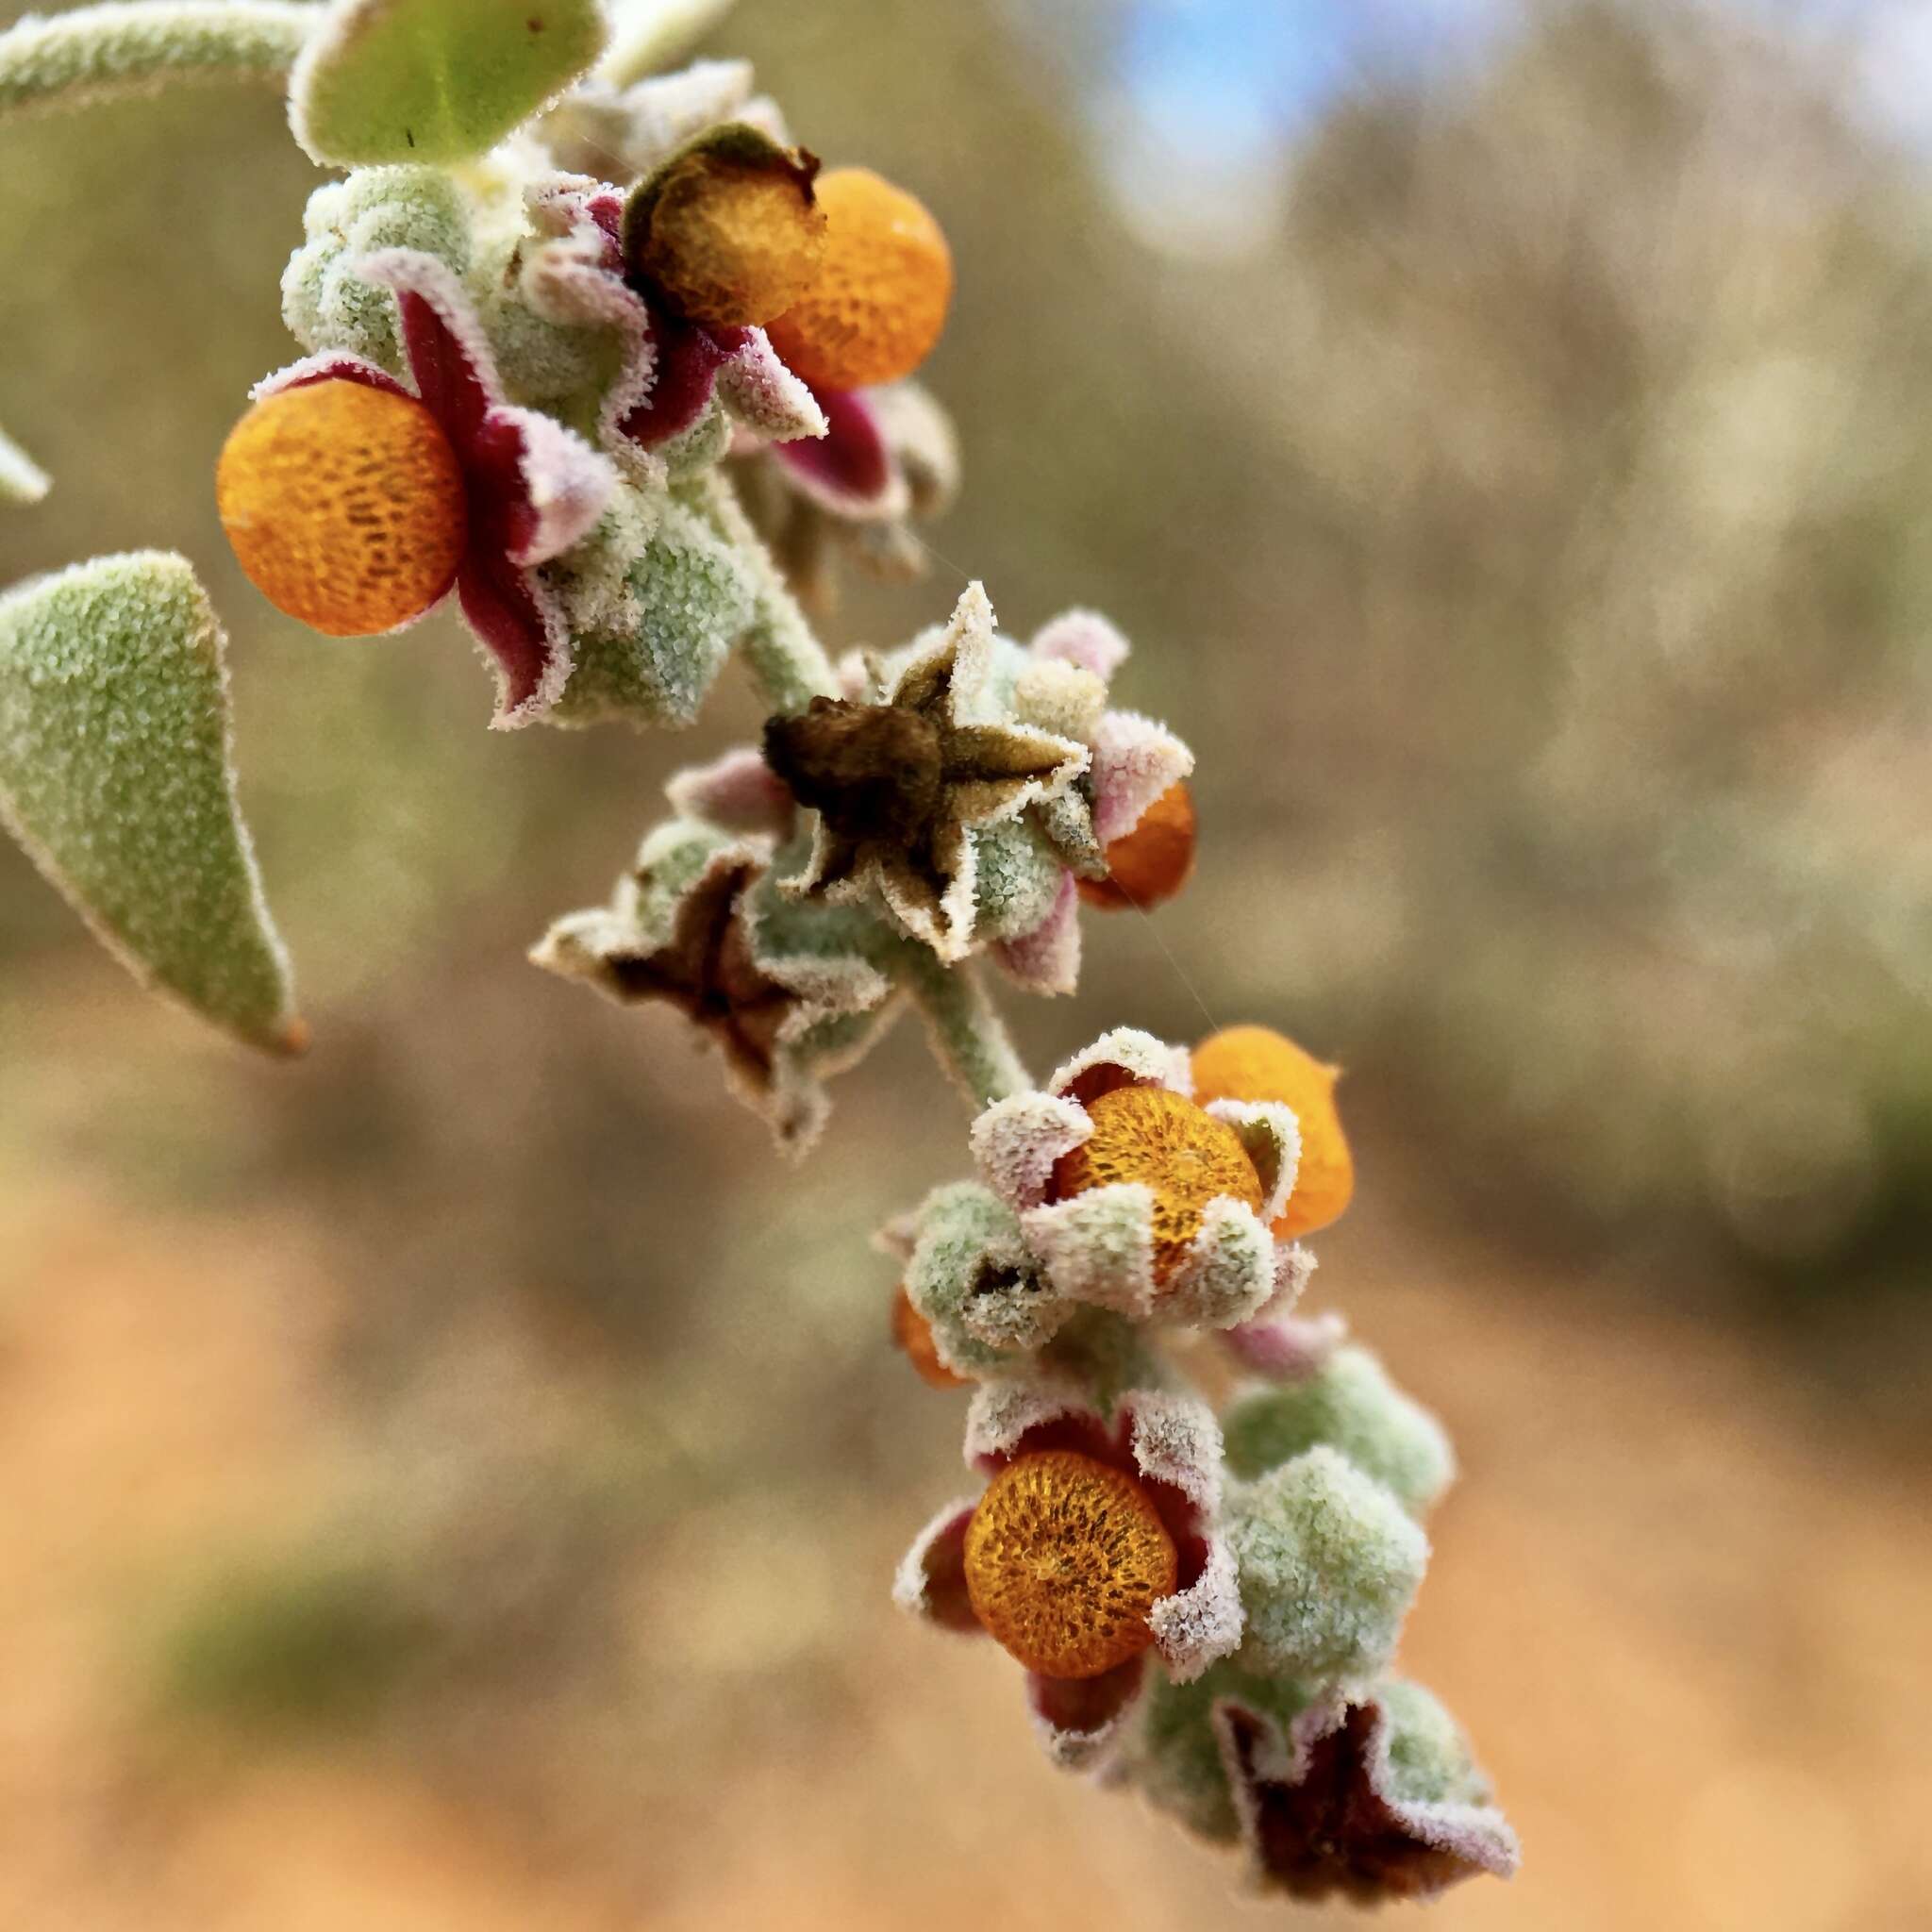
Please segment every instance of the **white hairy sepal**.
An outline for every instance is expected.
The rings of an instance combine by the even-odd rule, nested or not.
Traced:
[[[1332,1448],[1318,1445],[1234,1493],[1228,1505],[1228,1538],[1236,1558],[1248,1629],[1241,1656],[1257,1668],[1321,1684],[1361,1685],[1387,1666],[1427,1563],[1428,1540],[1396,1496]]]
[[[1046,1201],[1056,1162],[1090,1139],[1092,1125],[1084,1108],[1073,1101],[1050,1093],[1027,1092],[992,1103],[976,1117],[969,1132],[974,1158],[989,1186],[1015,1211],[1030,1210]]]
[[[1071,872],[1058,874],[1052,904],[1034,926],[996,944],[991,953],[997,964],[1014,983],[1030,992],[1044,996],[1069,995],[1076,991],[1082,953],[1077,887]]]
[[[1100,719],[1092,742],[1093,819],[1095,835],[1103,845],[1125,836],[1136,826],[1149,807],[1193,771],[1194,759],[1191,749],[1164,726],[1133,711],[1108,710]]]
[[[1139,1028],[1113,1028],[1058,1067],[1046,1085],[1049,1092],[1065,1095],[1078,1088],[1090,1100],[1101,1091],[1126,1085],[1148,1085],[1163,1088],[1183,1097],[1191,1097],[1193,1090],[1191,1058],[1186,1047],[1171,1046]]]
[[[1245,1202],[1224,1196],[1211,1199],[1203,1210],[1201,1227],[1179,1264],[1157,1290],[1156,1314],[1162,1324],[1224,1330],[1249,1320],[1274,1300],[1276,1284],[1276,1248],[1269,1229]]]
[[[1205,1111],[1232,1128],[1240,1139],[1261,1182],[1263,1200],[1257,1215],[1262,1225],[1271,1225],[1283,1213],[1295,1183],[1301,1153],[1301,1138],[1297,1120],[1291,1108],[1281,1103],[1221,1100],[1208,1103]]]
[[[1365,1347],[1338,1347],[1315,1372],[1300,1379],[1241,1393],[1224,1417],[1229,1470],[1242,1479],[1255,1479],[1317,1445],[1327,1445],[1393,1493],[1407,1510],[1419,1519],[1441,1497],[1457,1473],[1452,1446],[1440,1423],[1426,1409],[1394,1387],[1377,1357]]]
[[[1214,1719],[1215,1706],[1230,1698],[1274,1718],[1283,1729],[1310,1703],[1312,1694],[1291,1679],[1272,1678],[1244,1671],[1239,1659],[1222,1661],[1192,1680],[1158,1680],[1151,1689],[1124,1757],[1125,1777],[1155,1806],[1196,1836],[1214,1843],[1233,1844],[1241,1840],[1241,1824]]]
[[[1147,1616],[1157,1647],[1174,1681],[1186,1683],[1241,1647],[1244,1628],[1244,1612],[1236,1560],[1225,1539],[1218,1536],[1209,1541],[1205,1568],[1199,1578],[1188,1589],[1155,1602]]]
[[[1106,687],[1130,654],[1129,642],[1109,619],[1093,610],[1076,607],[1053,619],[1033,638],[1032,654],[1038,658],[1073,664],[1097,676]]]
[[[1026,1241],[1057,1291],[1068,1300],[1085,1303],[1144,1324],[1155,1316],[1157,1292],[1154,1270],[1154,1193],[1145,1184],[1135,1182],[1103,1185],[1061,1201],[1028,1209],[1021,1218]]]
[[[1236,1566],[1231,1550],[1216,1526],[1222,1503],[1222,1435],[1210,1410],[1195,1398],[1163,1391],[1140,1391],[1123,1399],[1122,1407],[1131,1417],[1132,1456],[1142,1474],[1178,1490],[1192,1504],[1207,1533],[1207,1560],[1201,1575],[1187,1589],[1156,1602],[1148,1619],[1160,1656],[1176,1681],[1190,1680],[1236,1649],[1242,1639],[1243,1616]]]
[[[1384,1801],[1410,1812],[1410,1825],[1432,1842],[1456,1846],[1483,1868],[1507,1876],[1518,1860],[1515,1835],[1493,1804],[1491,1784],[1474,1757],[1466,1734],[1447,1707],[1425,1687],[1397,1676],[1375,1685],[1372,1696],[1383,1713],[1384,1724],[1379,1747],[1372,1754],[1372,1772]],[[1425,1821],[1416,1813],[1427,1807],[1435,1815]]]
[[[722,365],[717,375],[717,395],[732,420],[761,438],[777,441],[822,438],[828,428],[824,411],[808,387],[781,361],[762,328],[751,328],[743,347]]]
[[[954,1500],[941,1507],[922,1528],[896,1568],[891,1594],[896,1607],[927,1622],[964,1632],[980,1635],[980,1627],[957,1597],[942,1603],[934,1588],[935,1571],[941,1559],[954,1560],[978,1499],[974,1496]]]
[[[467,197],[452,177],[440,168],[407,166],[366,168],[314,191],[305,211],[305,242],[292,256],[282,276],[282,313],[290,331],[310,353],[340,352],[359,356],[398,376],[405,375],[393,294],[360,274],[362,259],[384,249],[402,248],[432,257],[463,277],[473,267],[473,214]]]
[[[1198,1233],[1164,1280],[1156,1271],[1154,1191],[1141,1182],[1107,1184],[1023,1212],[1021,1219],[1026,1241],[1055,1291],[1070,1302],[1087,1304],[1149,1325],[1225,1329],[1251,1319],[1275,1292],[1274,1245],[1269,1232],[1245,1203],[1220,1196],[1207,1204]]]

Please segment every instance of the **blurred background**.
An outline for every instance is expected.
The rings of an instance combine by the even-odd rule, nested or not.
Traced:
[[[1523,1876],[1454,1893],[1431,1923],[1460,1927],[1902,1932],[1932,1923],[1932,1485],[1925,1461],[1932,1307],[1932,16],[1918,0],[1504,5],[1467,0],[746,0],[707,50],[751,55],[811,147],[905,181],[949,229],[962,279],[930,380],[959,418],[969,483],[921,586],[849,584],[831,641],[895,641],[981,575],[1018,636],[1073,602],[1107,608],[1140,646],[1118,690],[1196,745],[1204,840],[1194,886],[1152,920],[1089,915],[1083,993],[1016,1015],[1039,1066],[1119,1022],[1181,1038],[1254,1018],[1342,1061],[1363,1185],[1314,1286],[1450,1424],[1465,1459],[1405,1656],[1467,1723],[1527,1846]],[[867,1235],[966,1158],[911,1024],[840,1086],[833,1129],[802,1172],[783,1166],[666,1013],[621,1013],[523,963],[550,915],[603,898],[676,766],[743,738],[756,710],[734,681],[686,738],[484,732],[490,688],[449,625],[371,648],[325,643],[280,622],[238,576],[212,514],[211,462],[253,379],[290,358],[275,285],[314,181],[268,93],[204,92],[0,130],[0,418],[57,475],[51,500],[0,521],[0,581],[117,547],[184,549],[230,622],[246,801],[318,1042],[297,1069],[258,1068],[140,996],[9,847],[0,870],[0,1924],[166,1932],[654,1927],[1204,1928],[1238,1915],[1227,1865],[1139,1808],[1048,1772],[1003,1657],[917,1630],[884,1601],[898,1549],[959,1482],[959,1398],[925,1390],[885,1341],[891,1274]]]

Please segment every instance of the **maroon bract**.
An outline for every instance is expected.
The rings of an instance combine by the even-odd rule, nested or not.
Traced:
[[[1511,1876],[1520,1858],[1514,1831],[1488,1802],[1405,1796],[1391,1756],[1394,1718],[1387,1701],[1406,1689],[1398,1684],[1357,1703],[1328,1698],[1303,1711],[1284,1731],[1275,1720],[1233,1699],[1217,1700],[1212,1719],[1244,1840],[1262,1883],[1298,1899],[1315,1901],[1339,1895],[1361,1904],[1428,1896],[1478,1873]]]
[[[903,469],[890,446],[875,406],[866,391],[813,391],[828,426],[823,438],[773,443],[771,453],[786,471],[792,486],[836,516],[887,520],[908,514],[912,494]]]

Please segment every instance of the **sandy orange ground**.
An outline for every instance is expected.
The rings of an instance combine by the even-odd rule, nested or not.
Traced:
[[[831,1518],[833,1549],[778,1551],[827,1628],[828,1717],[813,1726],[776,1717],[767,1750],[748,1749],[767,1678],[735,1674],[719,1637],[758,1532],[727,1508],[680,1528],[675,1569],[640,1563],[636,1614],[651,1638],[654,1691],[593,1686],[592,1700],[661,1695],[658,1761],[637,1767],[572,1707],[521,1713],[543,1771],[541,1787],[412,1738],[407,1720],[328,1741],[180,1740],[152,1716],[134,1662],[145,1591],[187,1552],[272,1527],[338,1480],[345,1428],[326,1372],[333,1296],[301,1236],[272,1226],[125,1217],[73,1190],[42,1184],[0,1205],[0,1924],[34,1932],[426,1932],[636,1927],[1151,1928],[1218,1926],[1229,1914],[1228,1869],[1134,1806],[1055,1777],[1033,1754],[1010,1672],[992,1649],[935,1641],[883,1604],[883,1579],[904,1524],[897,1505]],[[1927,1486],[1858,1445],[1738,1339],[1634,1312],[1607,1288],[1538,1296],[1507,1257],[1364,1223],[1328,1253],[1324,1272],[1404,1376],[1446,1413],[1468,1474],[1435,1525],[1439,1556],[1408,1635],[1407,1662],[1471,1721],[1528,1850],[1521,1878],[1456,1893],[1428,1923],[1542,1932],[1907,1932],[1932,1924],[1932,1560]]]

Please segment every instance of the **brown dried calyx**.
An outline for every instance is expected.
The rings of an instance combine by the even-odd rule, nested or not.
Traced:
[[[801,715],[771,718],[764,730],[765,760],[803,806],[817,810],[832,832],[856,842],[879,840],[908,846],[920,841],[938,817],[944,793],[941,736],[935,723],[920,713],[895,705],[872,705],[821,696]]]
[[[716,327],[758,326],[787,310],[812,286],[822,258],[825,222],[812,189],[820,163],[808,150],[782,147],[754,126],[733,123],[708,130],[686,144],[631,191],[623,218],[622,242],[627,280],[686,321]]]

